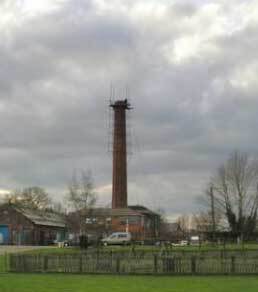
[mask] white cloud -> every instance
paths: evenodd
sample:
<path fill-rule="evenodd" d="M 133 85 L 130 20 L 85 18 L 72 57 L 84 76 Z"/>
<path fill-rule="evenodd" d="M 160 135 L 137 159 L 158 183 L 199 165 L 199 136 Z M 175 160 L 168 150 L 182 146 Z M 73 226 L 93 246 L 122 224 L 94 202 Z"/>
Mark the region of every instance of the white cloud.
<path fill-rule="evenodd" d="M 219 51 L 215 44 L 204 39 L 198 34 L 193 34 L 195 35 L 183 36 L 173 41 L 172 44 L 166 45 L 163 50 L 165 55 L 170 62 L 178 64 L 182 62 L 189 62 L 193 58 L 201 59 L 206 57 L 207 59 Z"/>
<path fill-rule="evenodd" d="M 24 0 L 20 2 L 21 4 L 21 10 L 25 15 L 29 17 L 33 17 L 37 15 L 47 13 L 52 12 L 56 10 L 62 6 L 65 2 L 68 2 L 68 0 Z"/>
<path fill-rule="evenodd" d="M 250 25 L 257 23 L 258 7 L 257 2 L 253 1 L 246 3 L 235 1 L 230 5 L 226 2 L 221 1 L 217 3 L 205 3 L 198 8 L 197 12 L 188 17 L 181 17 L 178 24 L 174 24 L 180 32 L 170 40 L 167 34 L 168 40 L 164 45 L 162 50 L 166 58 L 171 62 L 177 64 L 183 62 L 191 62 L 192 59 L 202 59 L 208 62 L 213 62 L 217 55 L 222 55 L 223 51 L 220 46 L 219 39 L 229 37 L 244 30 Z"/>
<path fill-rule="evenodd" d="M 243 65 L 240 67 L 237 66 L 229 78 L 229 81 L 232 86 L 236 88 L 242 89 L 247 91 L 251 89 L 258 88 L 257 78 L 258 74 L 258 62 L 253 62 L 255 63 Z"/>
<path fill-rule="evenodd" d="M 3 200 L 6 196 L 10 194 L 10 190 L 2 189 L 0 189 L 0 203 L 2 199 Z"/>
<path fill-rule="evenodd" d="M 112 184 L 108 184 L 103 186 L 99 186 L 94 190 L 99 194 L 107 194 L 109 195 L 111 193 L 112 189 Z"/>

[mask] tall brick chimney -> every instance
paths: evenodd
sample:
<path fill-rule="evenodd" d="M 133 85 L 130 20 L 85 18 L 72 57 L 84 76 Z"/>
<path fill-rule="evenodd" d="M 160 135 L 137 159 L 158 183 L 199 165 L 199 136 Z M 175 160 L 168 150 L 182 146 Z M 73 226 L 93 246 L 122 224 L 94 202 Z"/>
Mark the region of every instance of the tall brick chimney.
<path fill-rule="evenodd" d="M 113 145 L 113 172 L 112 195 L 112 208 L 127 208 L 127 150 L 126 143 L 127 145 L 126 138 L 126 110 L 131 109 L 130 105 L 126 99 L 124 100 L 119 100 L 109 105 L 114 109 L 114 122 Z"/>

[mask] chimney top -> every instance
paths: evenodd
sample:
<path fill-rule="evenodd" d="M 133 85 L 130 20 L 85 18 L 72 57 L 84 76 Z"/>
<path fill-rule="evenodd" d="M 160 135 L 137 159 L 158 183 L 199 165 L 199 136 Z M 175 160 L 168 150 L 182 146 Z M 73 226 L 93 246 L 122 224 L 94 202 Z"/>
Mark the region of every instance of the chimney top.
<path fill-rule="evenodd" d="M 118 100 L 112 103 L 110 103 L 110 107 L 115 108 L 122 108 L 127 109 L 129 110 L 133 108 L 131 106 L 127 99 L 124 100 Z"/>

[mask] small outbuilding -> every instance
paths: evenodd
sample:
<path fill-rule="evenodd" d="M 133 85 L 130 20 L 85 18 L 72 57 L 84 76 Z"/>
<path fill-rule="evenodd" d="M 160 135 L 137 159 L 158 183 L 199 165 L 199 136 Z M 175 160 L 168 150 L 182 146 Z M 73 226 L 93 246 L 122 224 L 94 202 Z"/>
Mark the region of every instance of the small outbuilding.
<path fill-rule="evenodd" d="M 63 241 L 65 239 L 66 231 L 66 224 L 65 217 L 61 214 L 54 212 L 17 207 L 11 204 L 5 204 L 0 207 L 0 244 L 13 245 L 47 245 L 52 244 L 55 242 Z"/>

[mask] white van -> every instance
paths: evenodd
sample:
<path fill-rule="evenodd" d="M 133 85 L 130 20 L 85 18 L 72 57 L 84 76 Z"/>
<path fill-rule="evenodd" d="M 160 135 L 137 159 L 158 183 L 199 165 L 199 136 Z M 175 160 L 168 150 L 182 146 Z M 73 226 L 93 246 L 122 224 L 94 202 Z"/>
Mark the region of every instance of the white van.
<path fill-rule="evenodd" d="M 131 243 L 131 233 L 127 232 L 117 232 L 113 233 L 107 237 L 102 239 L 101 241 L 105 246 L 110 245 L 121 244 L 126 245 Z"/>
<path fill-rule="evenodd" d="M 199 245 L 200 244 L 200 240 L 199 236 L 191 236 L 190 241 L 191 245 Z"/>

